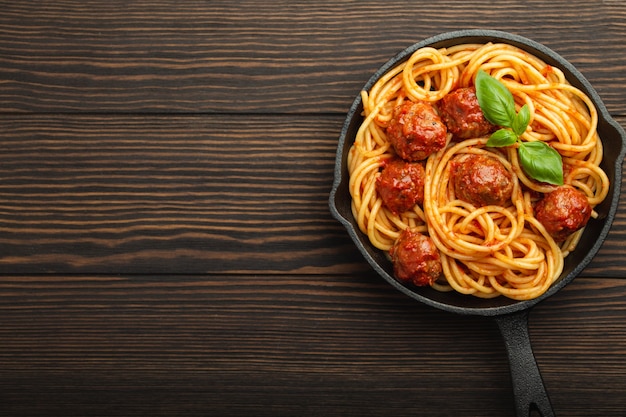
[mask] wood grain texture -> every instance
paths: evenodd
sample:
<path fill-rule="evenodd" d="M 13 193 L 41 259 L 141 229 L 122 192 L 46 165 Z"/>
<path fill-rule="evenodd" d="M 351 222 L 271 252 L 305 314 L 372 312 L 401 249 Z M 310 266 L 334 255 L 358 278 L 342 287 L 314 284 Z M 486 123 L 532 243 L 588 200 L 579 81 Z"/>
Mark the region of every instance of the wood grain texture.
<path fill-rule="evenodd" d="M 328 197 L 333 179 L 336 145 L 344 116 L 295 117 L 282 115 L 241 117 L 234 115 L 126 116 L 62 115 L 21 115 L 0 121 L 0 130 L 5 131 L 0 161 L 0 273 L 45 273 L 62 272 L 85 273 L 297 273 L 310 274 L 360 272 L 368 268 L 343 229 L 331 216 L 328 207 Z M 620 209 L 609 237 L 585 275 L 617 277 L 624 275 L 620 253 L 626 227 L 626 211 Z"/>
<path fill-rule="evenodd" d="M 41 7 L 38 2 L 0 2 L 0 80 L 0 109 L 19 112 L 133 112 L 294 113 L 345 112 L 360 88 L 376 69 L 399 51 L 427 37 L 446 31 L 473 28 L 504 30 L 529 37 L 550 47 L 568 59 L 584 73 L 598 90 L 612 113 L 626 115 L 626 101 L 615 85 L 626 85 L 626 32 L 623 26 L 626 13 L 621 2 L 575 0 L 517 2 L 512 0 L 477 2 L 435 1 L 426 4 L 400 2 L 350 1 L 346 2 L 326 1 L 307 2 L 277 1 L 260 2 L 249 0 L 238 2 L 116 1 L 106 2 L 63 1 Z"/>
<path fill-rule="evenodd" d="M 47 115 L 16 117 L 0 122 L 1 129 L 7 132 L 0 158 L 0 270 L 7 272 L 44 272 L 67 271 L 99 273 L 196 273 L 225 271 L 322 273 L 341 264 L 337 272 L 350 267 L 354 256 L 343 257 L 351 246 L 328 212 L 328 197 L 332 181 L 337 139 L 342 121 L 339 117 L 304 118 L 282 117 L 200 117 L 111 117 Z"/>
<path fill-rule="evenodd" d="M 425 409 L 432 415 L 512 416 L 510 383 L 505 353 L 496 327 L 489 319 L 457 316 L 430 309 L 401 295 L 371 273 L 360 276 L 308 277 L 296 275 L 276 277 L 243 276 L 128 276 L 112 277 L 78 276 L 7 276 L 0 278 L 0 340 L 0 395 L 6 415 L 179 415 L 288 416 L 343 415 L 414 415 Z M 579 278 L 554 297 L 534 309 L 530 324 L 535 354 L 559 416 L 589 416 L 591 402 L 596 415 L 621 416 L 626 385 L 626 327 L 623 318 L 626 295 L 626 281 Z"/>

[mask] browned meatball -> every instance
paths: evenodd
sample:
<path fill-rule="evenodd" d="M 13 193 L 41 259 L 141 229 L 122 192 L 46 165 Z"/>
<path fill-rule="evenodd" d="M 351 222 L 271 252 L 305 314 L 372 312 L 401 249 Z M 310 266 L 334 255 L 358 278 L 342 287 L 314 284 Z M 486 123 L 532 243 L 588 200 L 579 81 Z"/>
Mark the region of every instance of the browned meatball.
<path fill-rule="evenodd" d="M 430 238 L 420 233 L 406 229 L 401 234 L 394 244 L 390 251 L 391 256 L 394 268 L 394 274 L 398 280 L 418 286 L 424 286 L 429 285 L 435 281 L 441 275 L 443 270 L 438 249 Z"/>
<path fill-rule="evenodd" d="M 446 126 L 448 131 L 453 135 L 453 139 L 458 140 L 481 137 L 486 135 L 495 130 L 495 126 L 486 120 L 477 100 L 474 86 L 455 90 L 443 97 L 438 103 L 440 115 Z"/>
<path fill-rule="evenodd" d="M 456 197 L 479 207 L 490 205 L 495 205 L 506 206 L 512 195 L 513 189 L 513 184 L 512 175 L 499 160 L 494 157 L 484 155 L 470 154 L 464 154 L 454 158 L 452 162 L 452 178 Z"/>
<path fill-rule="evenodd" d="M 562 186 L 544 196 L 544 198 L 537 203 L 535 209 L 535 216 L 539 222 L 543 225 L 548 233 L 558 242 L 564 241 L 570 234 L 585 226 L 591 215 L 592 209 L 585 194 L 582 192 L 570 186 Z"/>
<path fill-rule="evenodd" d="M 376 189 L 386 207 L 390 209 L 394 214 L 399 214 L 409 210 L 416 204 L 423 204 L 424 192 L 425 171 L 421 163 L 407 162 L 397 157 L 386 164 L 376 182 Z"/>
<path fill-rule="evenodd" d="M 425 159 L 431 154 L 445 147 L 447 140 L 447 129 L 431 104 L 424 102 L 416 102 L 406 101 L 395 109 L 386 131 L 388 139 L 399 156 L 403 159 L 409 161 L 420 161 Z"/>

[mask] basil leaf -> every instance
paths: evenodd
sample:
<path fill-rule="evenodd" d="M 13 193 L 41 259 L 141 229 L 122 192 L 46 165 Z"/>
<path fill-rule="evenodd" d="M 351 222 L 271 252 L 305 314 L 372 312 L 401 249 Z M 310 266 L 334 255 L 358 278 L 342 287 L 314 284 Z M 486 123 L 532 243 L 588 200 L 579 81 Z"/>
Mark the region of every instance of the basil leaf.
<path fill-rule="evenodd" d="M 479 70 L 476 77 L 475 83 L 477 100 L 486 119 L 493 124 L 498 126 L 511 127 L 516 116 L 513 96 L 503 83 L 490 76 L 483 70 Z"/>
<path fill-rule="evenodd" d="M 563 173 L 562 160 L 560 154 L 556 150 L 545 143 L 540 141 L 533 142 L 520 142 L 520 146 L 518 150 L 521 165 L 525 172 L 535 180 L 557 185 L 563 185 Z"/>
<path fill-rule="evenodd" d="M 490 137 L 485 146 L 492 147 L 503 147 L 513 145 L 518 140 L 516 133 L 511 130 L 505 129 L 500 129 L 493 133 Z"/>
<path fill-rule="evenodd" d="M 513 95 L 502 82 L 490 76 L 483 70 L 478 70 L 475 82 L 477 100 L 486 119 L 493 124 L 513 129 L 501 129 L 492 134 L 487 142 L 487 146 L 494 147 L 500 147 L 512 145 L 519 141 L 518 154 L 522 168 L 532 178 L 538 181 L 559 185 L 563 185 L 563 169 L 561 155 L 553 148 L 541 141 L 529 142 L 522 142 L 519 138 L 526 130 L 530 122 L 530 109 L 526 103 L 516 114 Z"/>
<path fill-rule="evenodd" d="M 530 110 L 527 104 L 524 105 L 517 114 L 514 119 L 511 127 L 516 134 L 520 136 L 524 133 L 530 121 Z"/>

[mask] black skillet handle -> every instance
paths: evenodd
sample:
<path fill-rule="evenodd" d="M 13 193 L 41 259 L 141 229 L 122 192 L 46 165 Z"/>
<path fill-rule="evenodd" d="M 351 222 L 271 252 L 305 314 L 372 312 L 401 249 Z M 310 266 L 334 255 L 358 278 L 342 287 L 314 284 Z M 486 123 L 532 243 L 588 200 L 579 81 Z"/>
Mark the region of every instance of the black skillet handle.
<path fill-rule="evenodd" d="M 553 410 L 532 350 L 528 329 L 528 309 L 520 312 L 501 316 L 495 318 L 504 340 L 509 360 L 513 388 L 516 405 L 516 417 L 529 417 L 531 410 L 537 410 L 542 417 L 555 417 Z"/>

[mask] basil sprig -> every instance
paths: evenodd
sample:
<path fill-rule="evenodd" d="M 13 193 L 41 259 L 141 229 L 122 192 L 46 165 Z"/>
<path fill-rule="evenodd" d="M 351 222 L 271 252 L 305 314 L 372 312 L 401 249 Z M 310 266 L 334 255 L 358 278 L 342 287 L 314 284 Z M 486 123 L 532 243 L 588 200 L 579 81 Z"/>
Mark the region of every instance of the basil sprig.
<path fill-rule="evenodd" d="M 525 131 L 530 121 L 530 111 L 528 105 L 524 104 L 520 111 L 516 113 L 513 95 L 503 83 L 489 75 L 484 70 L 479 70 L 476 77 L 475 83 L 477 99 L 485 118 L 494 125 L 503 127 L 492 134 L 486 145 L 490 147 L 506 147 L 518 143 L 518 154 L 522 168 L 532 178 L 538 181 L 558 185 L 563 185 L 562 157 L 557 151 L 542 141 L 524 142 L 520 138 Z"/>

